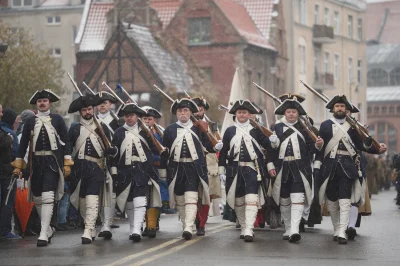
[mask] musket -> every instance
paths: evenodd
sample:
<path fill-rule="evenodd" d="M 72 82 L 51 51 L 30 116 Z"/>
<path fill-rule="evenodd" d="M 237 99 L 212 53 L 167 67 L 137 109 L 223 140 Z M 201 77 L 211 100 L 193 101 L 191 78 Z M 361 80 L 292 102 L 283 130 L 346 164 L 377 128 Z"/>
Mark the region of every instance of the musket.
<path fill-rule="evenodd" d="M 93 120 L 96 125 L 97 129 L 99 130 L 99 134 L 102 141 L 106 149 L 111 147 L 111 144 L 104 131 L 100 123 L 95 115 L 93 115 Z M 70 74 L 68 72 L 67 74 L 68 76 L 75 89 L 81 97 L 82 96 L 83 96 L 82 92 L 80 90 Z"/>
<path fill-rule="evenodd" d="M 112 111 L 114 110 L 110 110 L 110 113 L 113 118 L 118 122 L 119 121 L 119 117 Z M 96 93 L 84 82 L 81 83 L 94 95 L 96 95 Z"/>
<path fill-rule="evenodd" d="M 371 138 L 372 140 L 372 144 L 377 151 L 379 151 L 381 146 L 380 147 L 380 143 L 373 138 L 372 137 L 369 133 L 368 129 L 353 117 L 350 117 L 352 116 L 346 114 L 346 120 L 350 125 L 359 135 L 361 137 L 363 141 L 367 138 Z M 310 86 L 305 82 L 301 80 L 300 81 L 301 83 L 323 101 L 326 103 L 328 103 L 330 99 L 325 95 L 323 95 Z"/>
<path fill-rule="evenodd" d="M 151 140 L 155 146 L 160 156 L 164 153 L 167 152 L 168 154 L 168 149 L 161 145 L 161 143 L 157 140 L 153 134 L 143 121 L 138 116 L 138 124 L 140 127 Z M 106 87 L 117 100 L 123 105 L 125 104 L 124 101 L 120 98 L 118 96 L 107 84 L 107 83 L 103 81 L 102 84 L 106 86 Z M 133 100 L 127 92 L 123 89 L 123 90 L 127 95 L 132 102 L 137 105 L 136 101 Z"/>
<path fill-rule="evenodd" d="M 312 126 L 308 116 L 299 116 L 299 119 L 298 119 L 301 126 L 305 129 L 307 133 L 313 141 L 314 142 L 316 142 L 317 139 L 319 134 L 318 130 L 313 126 Z M 252 82 L 257 88 L 266 94 L 279 104 L 283 103 L 282 102 L 281 99 L 280 99 L 269 92 L 256 83 L 254 82 Z"/>
<path fill-rule="evenodd" d="M 218 139 L 216 140 L 221 140 L 222 138 L 218 128 L 218 126 L 216 126 L 217 123 L 213 121 L 205 114 L 204 113 L 204 117 L 207 122 L 212 125 L 214 125 L 212 126 L 210 126 L 210 130 L 212 130 L 215 135 L 215 137 Z M 189 99 L 191 99 L 191 97 L 185 90 L 184 92 Z M 215 128 L 214 126 L 215 125 Z M 214 129 L 216 130 L 213 130 Z"/>
<path fill-rule="evenodd" d="M 190 117 L 190 118 L 194 125 L 200 128 L 201 131 L 204 132 L 211 143 L 213 147 L 218 143 L 218 141 L 212 133 L 208 131 L 208 129 L 209 127 L 207 122 L 205 121 L 198 120 L 192 113 Z M 176 101 L 173 99 L 156 85 L 154 83 L 154 88 L 159 92 L 167 99 L 172 103 L 173 103 Z"/>
<path fill-rule="evenodd" d="M 251 125 L 254 127 L 255 127 L 262 131 L 261 132 L 268 137 L 274 134 L 273 133 L 273 132 L 264 126 L 260 125 L 258 122 L 251 118 L 249 120 Z M 221 104 L 218 105 L 218 110 L 222 110 L 229 111 L 229 109 L 228 107 Z"/>

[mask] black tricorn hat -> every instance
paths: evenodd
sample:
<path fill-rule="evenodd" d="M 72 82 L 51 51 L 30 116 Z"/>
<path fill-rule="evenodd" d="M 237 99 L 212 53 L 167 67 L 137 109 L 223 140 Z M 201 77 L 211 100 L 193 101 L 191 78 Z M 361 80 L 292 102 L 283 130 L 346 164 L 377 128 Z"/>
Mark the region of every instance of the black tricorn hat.
<path fill-rule="evenodd" d="M 133 103 L 127 103 L 120 106 L 117 112 L 117 115 L 121 117 L 125 115 L 134 113 L 141 117 L 145 115 L 146 115 L 146 111 L 137 105 Z"/>
<path fill-rule="evenodd" d="M 98 95 L 89 94 L 87 95 L 81 96 L 74 100 L 70 105 L 68 111 L 68 113 L 73 113 L 79 111 L 83 108 L 85 108 L 91 106 L 95 107 L 96 106 L 102 103 L 102 101 Z"/>
<path fill-rule="evenodd" d="M 234 103 L 232 107 L 229 111 L 230 114 L 235 114 L 237 110 L 247 110 L 252 114 L 262 114 L 263 112 L 259 106 L 258 106 L 254 103 L 246 99 L 247 100 L 238 100 Z"/>
<path fill-rule="evenodd" d="M 107 100 L 111 102 L 112 103 L 116 103 L 117 101 L 117 99 L 110 93 L 105 91 L 101 91 L 96 94 L 97 95 L 101 98 L 102 102 L 106 101 Z"/>
<path fill-rule="evenodd" d="M 341 103 L 345 104 L 347 109 L 351 111 L 352 111 L 353 107 L 352 103 L 348 100 L 347 101 L 347 97 L 343 94 L 337 94 L 339 95 L 335 95 L 326 105 L 326 108 L 332 110 L 333 110 L 334 105 L 337 103 Z"/>
<path fill-rule="evenodd" d="M 289 109 L 294 109 L 298 110 L 300 116 L 301 115 L 306 115 L 306 113 L 302 106 L 301 106 L 300 102 L 298 102 L 296 97 L 291 98 L 293 99 L 287 99 L 282 102 L 275 110 L 275 114 L 280 115 L 284 115 L 286 110 Z"/>
<path fill-rule="evenodd" d="M 199 110 L 197 104 L 192 100 L 187 98 L 183 98 L 179 100 L 175 100 L 171 106 L 170 111 L 172 114 L 176 114 L 178 108 L 188 108 L 193 112 L 191 113 L 195 113 L 199 112 Z"/>
<path fill-rule="evenodd" d="M 202 106 L 206 109 L 204 110 L 208 110 L 210 107 L 208 103 L 204 97 L 200 96 L 201 97 L 196 97 L 191 99 L 198 105 L 196 106 Z"/>
<path fill-rule="evenodd" d="M 296 97 L 298 102 L 301 103 L 305 100 L 305 97 L 302 96 L 297 94 L 290 93 L 286 93 L 284 94 L 283 94 L 277 97 L 282 101 L 282 102 L 286 100 L 287 99 L 294 99 L 292 98 Z"/>
<path fill-rule="evenodd" d="M 148 116 L 146 117 L 150 116 L 156 118 L 161 118 L 162 116 L 162 115 L 159 111 L 154 108 L 150 106 L 142 106 L 144 107 L 140 107 L 145 111 L 146 111 L 146 114 L 142 116 Z"/>
<path fill-rule="evenodd" d="M 30 99 L 29 102 L 31 104 L 36 104 L 37 100 L 40 99 L 46 98 L 49 99 L 50 102 L 55 102 L 59 101 L 61 97 L 56 94 L 49 89 L 44 89 L 40 91 L 36 91 Z"/>

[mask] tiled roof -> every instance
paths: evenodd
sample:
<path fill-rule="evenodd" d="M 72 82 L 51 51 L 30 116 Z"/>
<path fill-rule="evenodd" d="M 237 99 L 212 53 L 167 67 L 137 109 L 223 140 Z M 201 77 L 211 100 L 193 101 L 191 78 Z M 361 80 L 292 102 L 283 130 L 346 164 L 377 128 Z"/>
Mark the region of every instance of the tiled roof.
<path fill-rule="evenodd" d="M 242 36 L 251 44 L 265 48 L 275 50 L 275 48 L 269 43 L 268 38 L 263 35 L 260 30 L 256 25 L 245 6 L 242 1 L 236 0 L 214 0 L 214 1 Z M 255 5 L 251 5 L 253 11 Z M 257 0 L 256 2 L 261 2 Z"/>
<path fill-rule="evenodd" d="M 367 102 L 385 102 L 396 101 L 400 101 L 400 86 L 393 86 L 389 87 L 368 87 L 367 90 Z"/>
<path fill-rule="evenodd" d="M 103 51 L 107 42 L 107 25 L 106 14 L 114 7 L 113 3 L 91 2 L 88 11 L 86 5 L 85 7 L 84 14 L 82 20 L 76 42 L 79 46 L 79 52 Z"/>
<path fill-rule="evenodd" d="M 153 37 L 148 28 L 136 25 L 130 25 L 131 29 L 126 29 L 126 35 L 135 42 L 143 53 L 145 58 L 149 61 L 150 64 L 167 87 L 175 87 L 180 93 L 191 87 L 191 78 L 187 73 L 184 59 L 179 54 L 171 54 L 158 44 L 158 43 Z"/>
<path fill-rule="evenodd" d="M 182 2 L 182 0 L 151 0 L 150 4 L 151 8 L 155 9 L 157 12 L 158 16 L 162 23 L 164 30 L 168 25 L 169 23 L 172 19 L 179 8 Z"/>
<path fill-rule="evenodd" d="M 380 43 L 400 43 L 400 34 L 398 34 L 398 26 L 400 22 L 400 1 L 385 1 L 387 2 L 373 3 L 367 5 L 366 19 L 366 34 L 367 40 L 377 40 L 385 17 L 386 10 L 388 11 L 386 19 L 380 39 Z"/>

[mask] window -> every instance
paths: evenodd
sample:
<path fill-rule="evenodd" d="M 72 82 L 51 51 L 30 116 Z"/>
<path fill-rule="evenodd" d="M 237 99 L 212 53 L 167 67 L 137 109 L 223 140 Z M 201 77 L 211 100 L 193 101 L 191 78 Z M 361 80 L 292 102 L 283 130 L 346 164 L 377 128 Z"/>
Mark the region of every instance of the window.
<path fill-rule="evenodd" d="M 329 52 L 325 52 L 324 55 L 324 72 L 326 73 L 330 73 L 330 54 Z"/>
<path fill-rule="evenodd" d="M 362 20 L 363 19 L 359 18 L 357 24 L 357 32 L 358 38 L 361 42 L 363 40 L 362 25 Z"/>
<path fill-rule="evenodd" d="M 374 114 L 377 114 L 375 115 L 379 114 L 379 108 L 380 107 L 376 106 L 374 108 Z"/>
<path fill-rule="evenodd" d="M 53 48 L 49 50 L 50 55 L 54 56 L 55 57 L 61 57 L 61 49 L 59 48 Z"/>
<path fill-rule="evenodd" d="M 301 45 L 299 45 L 299 72 L 300 74 L 304 74 L 306 71 L 306 55 L 305 46 Z"/>
<path fill-rule="evenodd" d="M 204 73 L 210 82 L 212 83 L 212 68 L 210 67 L 203 67 L 205 68 L 201 68 L 204 72 Z"/>
<path fill-rule="evenodd" d="M 314 8 L 314 24 L 319 24 L 319 5 L 315 5 Z"/>
<path fill-rule="evenodd" d="M 321 62 L 321 50 L 319 48 L 315 48 L 314 46 L 314 61 L 315 73 L 317 77 L 319 70 L 320 72 Z"/>
<path fill-rule="evenodd" d="M 350 14 L 348 17 L 348 37 L 352 39 L 353 37 L 353 18 Z"/>
<path fill-rule="evenodd" d="M 297 0 L 298 4 L 299 18 L 299 23 L 302 24 L 306 24 L 306 0 Z"/>
<path fill-rule="evenodd" d="M 372 112 L 372 107 L 368 106 L 367 110 L 368 114 L 371 114 Z"/>
<path fill-rule="evenodd" d="M 13 7 L 28 7 L 33 5 L 33 0 L 13 0 Z"/>
<path fill-rule="evenodd" d="M 77 27 L 76 26 L 72 26 L 72 45 L 73 43 L 74 45 L 77 34 Z"/>
<path fill-rule="evenodd" d="M 386 114 L 387 112 L 387 108 L 388 107 L 384 106 L 382 108 L 382 114 Z"/>
<path fill-rule="evenodd" d="M 57 25 L 61 24 L 61 17 L 59 16 L 48 16 L 47 18 L 47 22 L 48 26 L 49 24 L 53 25 Z"/>
<path fill-rule="evenodd" d="M 211 19 L 209 18 L 191 18 L 188 20 L 189 28 L 189 44 L 193 45 L 200 44 L 209 44 L 211 39 L 211 29 L 210 25 Z"/>
<path fill-rule="evenodd" d="M 400 106 L 397 106 L 397 114 L 400 114 Z"/>
<path fill-rule="evenodd" d="M 362 84 L 362 60 L 358 60 L 357 63 L 357 80 L 358 84 Z"/>
<path fill-rule="evenodd" d="M 248 70 L 247 73 L 247 84 L 248 88 L 251 88 L 252 84 L 252 71 Z"/>
<path fill-rule="evenodd" d="M 385 70 L 381 69 L 372 69 L 368 71 L 367 77 L 368 81 L 367 80 L 368 86 L 388 86 L 389 84 L 389 75 Z"/>
<path fill-rule="evenodd" d="M 352 58 L 348 58 L 348 81 L 350 84 L 353 80 L 353 60 Z"/>
<path fill-rule="evenodd" d="M 340 76 L 340 58 L 339 54 L 335 53 L 334 58 L 334 78 L 335 80 L 339 80 Z"/>
<path fill-rule="evenodd" d="M 334 23 L 333 28 L 334 26 L 334 32 L 336 35 L 340 34 L 340 15 L 338 11 L 335 11 L 334 14 L 334 19 L 333 17 Z"/>
<path fill-rule="evenodd" d="M 330 26 L 330 21 L 329 12 L 329 8 L 325 8 L 324 11 L 324 24 L 328 26 Z"/>
<path fill-rule="evenodd" d="M 396 86 L 400 85 L 400 68 L 397 68 L 393 70 L 390 73 L 390 85 L 392 86 Z"/>
<path fill-rule="evenodd" d="M 390 106 L 389 109 L 389 114 L 394 114 L 395 113 L 395 109 L 394 106 Z"/>

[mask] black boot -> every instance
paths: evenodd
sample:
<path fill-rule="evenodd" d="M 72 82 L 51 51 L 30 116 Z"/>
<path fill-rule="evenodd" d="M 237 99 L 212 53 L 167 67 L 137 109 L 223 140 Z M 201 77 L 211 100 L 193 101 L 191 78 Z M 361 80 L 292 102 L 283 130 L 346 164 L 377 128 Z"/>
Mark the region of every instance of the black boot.
<path fill-rule="evenodd" d="M 182 235 L 182 237 L 186 240 L 190 240 L 192 237 L 192 233 L 188 232 L 189 231 L 184 231 Z"/>
<path fill-rule="evenodd" d="M 347 229 L 346 232 L 347 235 L 349 240 L 354 240 L 357 235 L 356 229 L 351 227 Z"/>
<path fill-rule="evenodd" d="M 306 220 L 303 218 L 302 217 L 300 223 L 299 228 L 299 232 L 305 232 L 305 228 Z"/>
<path fill-rule="evenodd" d="M 347 244 L 347 239 L 339 237 L 338 238 L 338 243 L 341 244 Z"/>
<path fill-rule="evenodd" d="M 199 227 L 198 226 L 196 235 L 199 236 L 204 236 L 205 234 L 205 228 L 203 227 Z"/>
<path fill-rule="evenodd" d="M 300 242 L 301 236 L 300 234 L 292 234 L 289 238 L 289 242 L 294 243 L 298 242 L 299 240 Z"/>

